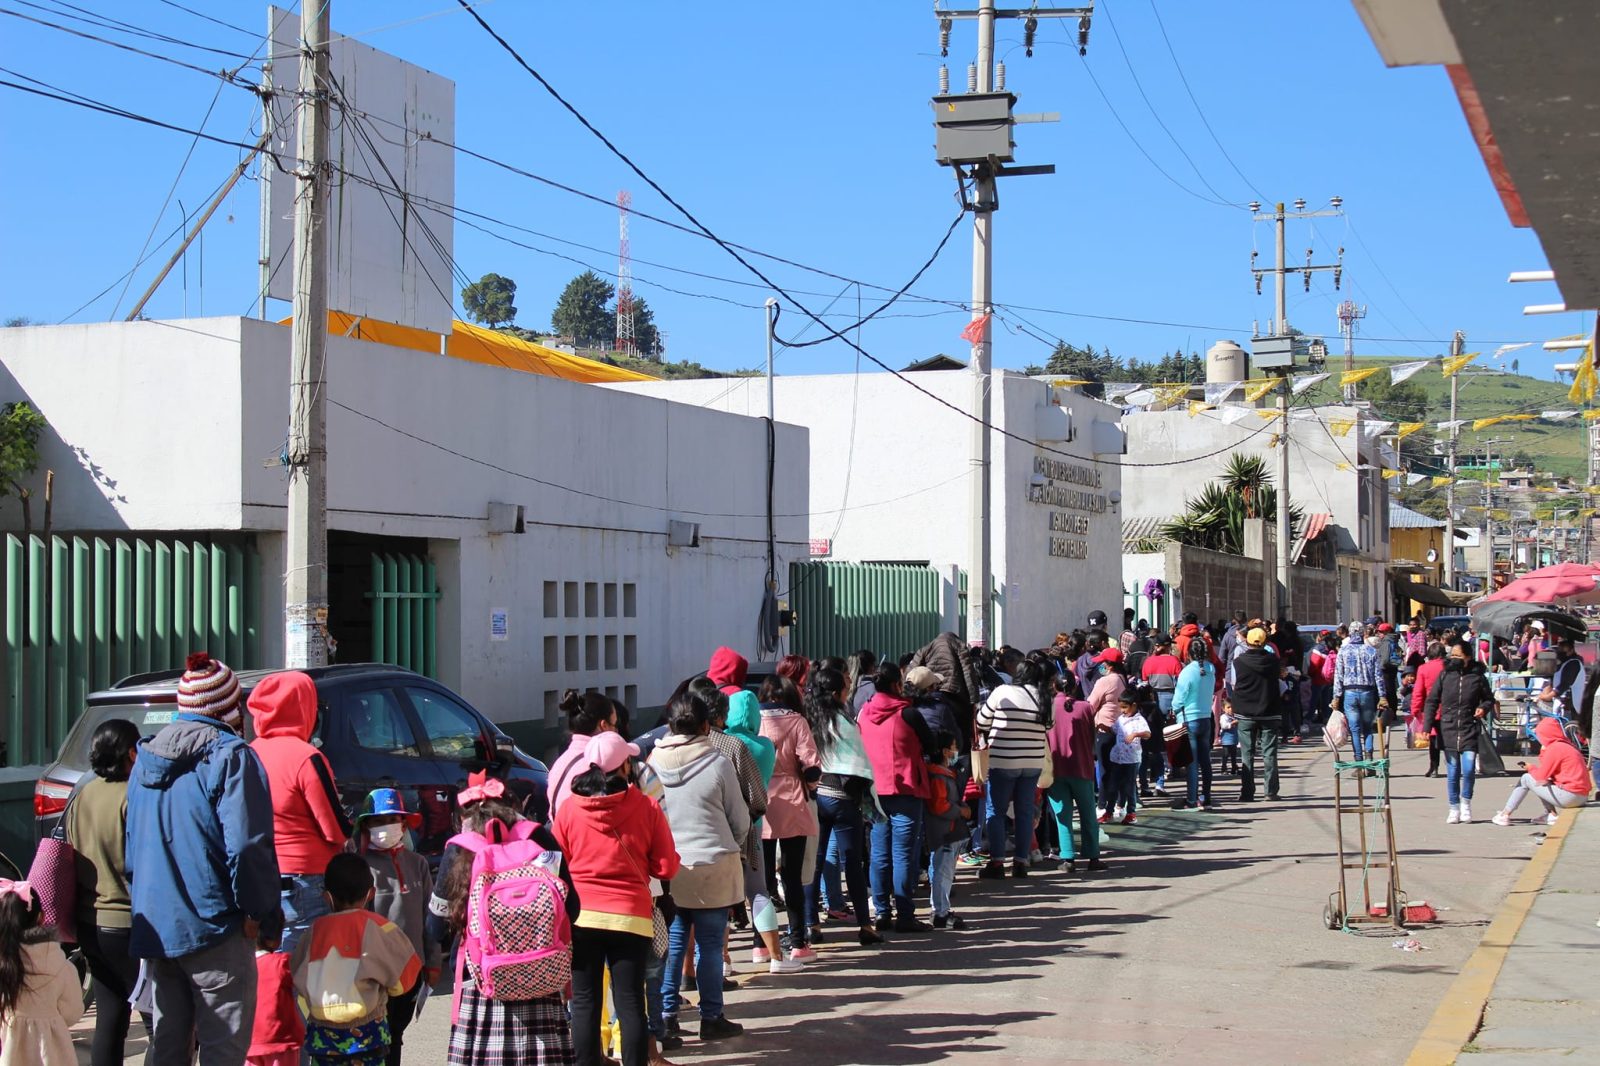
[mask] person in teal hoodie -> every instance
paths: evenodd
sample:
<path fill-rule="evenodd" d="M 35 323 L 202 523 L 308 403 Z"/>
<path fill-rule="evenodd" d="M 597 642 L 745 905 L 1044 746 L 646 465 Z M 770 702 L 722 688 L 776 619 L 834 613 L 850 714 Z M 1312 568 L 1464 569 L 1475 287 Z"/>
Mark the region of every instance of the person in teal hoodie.
<path fill-rule="evenodd" d="M 802 962 L 785 958 L 780 944 L 778 913 L 768 892 L 764 856 L 759 845 L 753 851 L 746 849 L 745 888 L 756 936 L 752 959 L 755 965 L 768 965 L 774 973 L 796 972 L 804 966 Z M 772 741 L 760 733 L 761 718 L 759 702 L 755 694 L 745 689 L 727 695 L 727 716 L 726 733 L 744 745 L 756 763 L 763 789 L 769 784 L 775 768 L 776 750 Z M 752 837 L 759 840 L 761 832 L 761 819 L 754 819 L 750 830 Z"/>
<path fill-rule="evenodd" d="M 1212 713 L 1217 674 L 1202 642 L 1192 642 L 1189 647 L 1189 661 L 1179 673 L 1173 695 L 1172 712 L 1186 726 L 1192 758 L 1187 768 L 1187 800 L 1174 803 L 1174 808 L 1191 807 L 1213 807 L 1212 792 L 1212 750 L 1216 722 Z"/>

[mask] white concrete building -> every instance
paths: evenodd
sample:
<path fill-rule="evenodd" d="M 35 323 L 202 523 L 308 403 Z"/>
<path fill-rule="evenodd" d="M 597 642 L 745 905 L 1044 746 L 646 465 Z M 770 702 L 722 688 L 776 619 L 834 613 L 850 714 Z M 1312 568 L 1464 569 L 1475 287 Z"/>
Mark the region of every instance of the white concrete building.
<path fill-rule="evenodd" d="M 755 658 L 755 624 L 768 564 L 766 427 L 758 419 L 333 335 L 327 359 L 331 629 L 345 662 L 369 659 L 372 602 L 360 586 L 376 553 L 428 556 L 437 567 L 437 676 L 495 719 L 524 735 L 557 726 L 556 704 L 564 688 L 602 688 L 633 706 L 659 706 L 680 679 L 704 668 L 711 649 L 725 642 Z M 205 531 L 251 534 L 261 558 L 260 650 L 264 664 L 282 662 L 285 478 L 278 460 L 288 422 L 290 329 L 250 318 L 7 329 L 0 355 L 0 403 L 26 399 L 48 419 L 42 466 L 56 472 L 53 527 L 58 534 Z M 778 568 L 807 553 L 808 437 L 804 427 L 777 426 L 773 500 Z M 491 504 L 521 505 L 525 532 L 492 532 Z M 668 521 L 699 524 L 696 546 L 668 546 Z M 20 512 L 11 504 L 0 510 L 0 528 L 20 529 Z M 516 506 L 500 509 L 507 530 L 515 525 Z"/>
<path fill-rule="evenodd" d="M 780 376 L 774 388 L 776 419 L 810 430 L 810 537 L 834 559 L 864 562 L 925 562 L 953 577 L 970 565 L 970 430 L 971 376 L 959 370 L 907 373 L 930 397 L 888 374 Z M 1081 626 L 1092 609 L 1118 619 L 1122 601 L 1119 585 L 1122 432 L 1113 406 L 1013 373 L 997 371 L 993 378 L 993 420 L 999 430 L 994 436 L 991 503 L 996 642 L 1031 648 L 1047 643 L 1058 630 Z M 731 380 L 630 383 L 606 386 L 742 415 L 765 415 L 768 389 L 763 377 Z M 947 597 L 945 626 L 957 629 L 954 594 Z"/>
<path fill-rule="evenodd" d="M 1290 419 L 1290 502 L 1303 510 L 1312 528 L 1321 527 L 1332 541 L 1337 561 L 1340 618 L 1363 617 L 1388 608 L 1388 494 L 1378 458 L 1378 442 L 1366 439 L 1358 426 L 1339 436 L 1333 425 L 1357 417 L 1357 411 L 1339 406 L 1310 409 L 1308 417 Z M 1123 473 L 1125 518 L 1163 521 L 1183 512 L 1186 500 L 1221 475 L 1232 453 L 1259 455 L 1267 460 L 1276 480 L 1275 421 L 1267 425 L 1252 412 L 1248 418 L 1229 425 L 1213 410 L 1191 416 L 1186 410 L 1131 413 L 1122 420 L 1128 435 L 1128 464 Z M 1125 586 L 1137 591 L 1150 578 L 1164 575 L 1130 572 L 1123 574 Z M 1235 609 L 1230 605 L 1216 604 L 1215 613 Z"/>

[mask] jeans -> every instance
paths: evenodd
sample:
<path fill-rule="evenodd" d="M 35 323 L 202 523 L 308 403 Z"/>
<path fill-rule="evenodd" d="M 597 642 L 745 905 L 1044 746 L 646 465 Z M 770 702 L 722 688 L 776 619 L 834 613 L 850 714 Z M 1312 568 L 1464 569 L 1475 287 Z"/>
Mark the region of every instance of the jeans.
<path fill-rule="evenodd" d="M 1555 814 L 1557 810 L 1584 806 L 1588 800 L 1588 795 L 1570 792 L 1553 784 L 1538 784 L 1529 773 L 1524 773 L 1516 787 L 1512 791 L 1504 808 L 1508 815 L 1513 813 L 1525 798 L 1530 793 L 1540 800 L 1548 814 Z"/>
<path fill-rule="evenodd" d="M 648 1030 L 658 1041 L 666 1035 L 663 1013 L 663 1002 L 662 989 L 665 972 L 665 956 L 659 957 L 652 953 L 646 965 L 644 986 L 646 1006 L 646 1018 Z"/>
<path fill-rule="evenodd" d="M 1104 777 L 1103 801 L 1101 806 L 1108 815 L 1118 806 L 1124 806 L 1126 816 L 1134 814 L 1137 808 L 1137 790 L 1136 786 L 1137 764 L 1112 762 L 1109 766 Z"/>
<path fill-rule="evenodd" d="M 778 898 L 777 883 L 781 875 L 792 946 L 798 948 L 807 946 L 809 942 L 809 930 L 806 920 L 806 895 L 803 878 L 805 853 L 810 836 L 797 836 L 780 839 L 763 839 L 762 846 L 766 869 L 767 895 L 774 900 Z M 782 859 L 782 870 L 777 869 L 780 850 Z"/>
<path fill-rule="evenodd" d="M 213 946 L 180 958 L 151 960 L 150 968 L 154 981 L 154 1034 L 151 1044 L 151 1061 L 162 1063 L 187 1063 L 196 1038 L 198 1043 L 198 1066 L 236 1066 L 243 1061 L 250 1045 L 257 1002 L 257 972 L 253 943 L 235 932 Z"/>
<path fill-rule="evenodd" d="M 842 910 L 846 900 L 842 874 L 843 865 L 837 837 L 827 840 L 825 848 L 822 842 L 829 834 L 819 829 L 819 851 L 822 857 L 815 883 L 820 888 L 820 895 L 814 898 L 808 892 L 808 899 L 811 912 L 808 916 L 812 924 L 817 924 L 819 909 Z M 826 797 L 818 796 L 818 819 L 820 828 L 822 820 L 822 804 Z M 857 819 L 859 830 L 859 809 Z"/>
<path fill-rule="evenodd" d="M 844 900 L 839 885 L 841 866 L 858 925 L 868 921 L 866 875 L 862 851 L 862 819 L 859 804 L 849 799 L 818 795 L 817 810 L 819 829 L 819 853 L 833 858 L 819 864 L 818 876 L 806 889 L 808 917 L 811 924 L 816 924 L 820 905 L 819 894 L 826 887 L 828 906 L 838 909 Z M 827 883 L 830 867 L 833 879 L 832 888 Z"/>
<path fill-rule="evenodd" d="M 572 985 L 571 1026 L 577 1066 L 600 1066 L 604 1058 L 601 1046 L 601 1017 L 604 1006 L 602 987 L 606 970 L 610 969 L 612 1002 L 622 1036 L 622 1066 L 647 1066 L 646 1013 L 644 987 L 646 966 L 650 956 L 651 938 L 617 930 L 601 930 L 579 926 L 572 930 Z M 720 963 L 721 935 L 713 944 Z M 720 991 L 721 974 L 716 979 Z"/>
<path fill-rule="evenodd" d="M 280 894 L 285 923 L 281 951 L 292 953 L 300 938 L 308 932 L 312 923 L 318 918 L 331 912 L 324 894 L 324 877 L 320 874 L 287 875 L 282 878 L 283 887 Z"/>
<path fill-rule="evenodd" d="M 662 1009 L 665 1016 L 676 1017 L 681 1004 L 681 986 L 684 962 L 691 928 L 695 942 L 695 966 L 700 999 L 698 1012 L 703 1021 L 721 1017 L 724 1009 L 723 979 L 724 967 L 722 951 L 728 914 L 727 908 L 695 909 L 680 907 L 670 929 L 668 953 L 662 987 Z"/>
<path fill-rule="evenodd" d="M 951 889 L 953 885 L 958 847 L 958 843 L 947 843 L 932 851 L 929 862 L 930 902 L 934 917 L 941 917 L 949 914 L 951 910 Z"/>
<path fill-rule="evenodd" d="M 1356 760 L 1370 759 L 1373 752 L 1377 713 L 1378 693 L 1375 688 L 1350 688 L 1342 693 L 1342 710 L 1346 717 Z"/>
<path fill-rule="evenodd" d="M 1213 770 L 1211 753 L 1215 720 L 1209 716 L 1186 723 L 1188 742 L 1192 758 L 1187 768 L 1187 802 L 1191 807 L 1202 801 L 1210 802 L 1212 790 L 1212 778 Z"/>
<path fill-rule="evenodd" d="M 1267 796 L 1277 796 L 1279 789 L 1278 751 L 1282 720 L 1277 718 L 1255 720 L 1238 718 L 1238 729 L 1243 759 L 1241 799 L 1247 801 L 1254 799 L 1256 779 L 1255 772 L 1258 751 L 1262 759 Z"/>
<path fill-rule="evenodd" d="M 91 1051 L 91 1063 L 95 1066 L 122 1066 L 126 1039 L 131 1017 L 129 998 L 138 975 L 139 962 L 129 955 L 130 929 L 98 927 L 86 915 L 78 923 L 79 943 L 91 977 L 96 1019 Z M 144 1017 L 147 1032 L 151 1026 L 151 1018 Z"/>
<path fill-rule="evenodd" d="M 1100 830 L 1096 820 L 1094 786 L 1091 779 L 1057 778 L 1047 791 L 1047 799 L 1057 822 L 1059 853 L 1062 860 L 1071 861 L 1077 857 L 1071 823 L 1071 811 L 1076 808 L 1080 840 L 1084 858 L 1091 860 L 1098 859 Z"/>
<path fill-rule="evenodd" d="M 1475 750 L 1455 751 L 1445 750 L 1447 781 L 1447 794 L 1449 805 L 1454 806 L 1463 801 L 1471 801 L 1473 792 L 1477 754 Z"/>
<path fill-rule="evenodd" d="M 1003 861 L 1006 839 L 1006 814 L 1013 810 L 1013 853 L 1016 862 L 1026 864 L 1031 856 L 1035 807 L 1035 796 L 1040 770 L 991 769 L 988 776 L 986 833 L 991 863 Z"/>
<path fill-rule="evenodd" d="M 871 832 L 871 890 L 879 920 L 894 918 L 907 923 L 915 919 L 913 897 L 918 878 L 924 804 L 920 796 L 880 795 L 879 802 L 888 819 L 873 824 Z"/>

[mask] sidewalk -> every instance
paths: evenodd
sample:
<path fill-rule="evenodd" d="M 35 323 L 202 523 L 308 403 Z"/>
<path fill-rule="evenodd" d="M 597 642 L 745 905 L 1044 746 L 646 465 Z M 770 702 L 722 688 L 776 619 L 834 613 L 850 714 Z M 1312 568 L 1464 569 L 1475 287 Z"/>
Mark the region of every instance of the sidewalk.
<path fill-rule="evenodd" d="M 1484 1011 L 1482 1025 L 1474 1039 L 1464 1047 L 1460 1061 L 1471 1066 L 1516 1066 L 1560 1060 L 1595 1061 L 1600 1034 L 1600 988 L 1594 980 L 1594 964 L 1600 960 L 1600 931 L 1595 924 L 1600 915 L 1600 812 L 1584 809 L 1563 817 L 1570 820 L 1556 861 L 1510 945 Z M 1520 825 L 1502 831 L 1530 837 L 1538 829 Z M 1554 838 L 1541 847 L 1557 846 Z"/>

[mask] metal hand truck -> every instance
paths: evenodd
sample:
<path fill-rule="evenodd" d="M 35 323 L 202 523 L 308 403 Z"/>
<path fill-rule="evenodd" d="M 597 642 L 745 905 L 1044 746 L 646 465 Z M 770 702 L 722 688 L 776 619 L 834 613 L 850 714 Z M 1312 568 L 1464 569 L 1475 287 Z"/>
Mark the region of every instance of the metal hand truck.
<path fill-rule="evenodd" d="M 1335 760 L 1334 797 L 1336 840 L 1339 877 L 1337 890 L 1331 894 L 1322 914 L 1326 928 L 1351 932 L 1353 927 L 1386 925 L 1397 931 L 1405 928 L 1406 898 L 1400 887 L 1399 867 L 1389 790 L 1390 762 L 1382 714 L 1377 723 L 1377 758 L 1346 761 Z M 1346 849 L 1345 818 L 1352 816 L 1356 819 L 1360 861 L 1353 861 Z M 1360 910 L 1351 909 L 1352 894 L 1348 883 L 1350 871 L 1359 871 Z M 1347 804 L 1345 773 L 1349 772 L 1355 784 L 1353 804 Z M 1375 887 L 1373 873 L 1381 869 L 1384 879 Z M 1369 795 L 1368 782 L 1377 782 Z M 1373 824 L 1369 830 L 1367 817 L 1372 816 Z"/>

